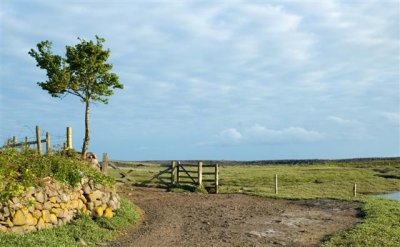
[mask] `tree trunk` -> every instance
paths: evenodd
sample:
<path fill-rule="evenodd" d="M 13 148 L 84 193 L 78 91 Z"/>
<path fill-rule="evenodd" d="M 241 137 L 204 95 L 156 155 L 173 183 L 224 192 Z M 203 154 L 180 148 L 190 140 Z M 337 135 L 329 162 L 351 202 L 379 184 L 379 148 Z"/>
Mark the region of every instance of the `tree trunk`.
<path fill-rule="evenodd" d="M 85 115 L 85 135 L 82 150 L 82 158 L 84 159 L 86 155 L 86 153 L 88 149 L 90 138 L 90 134 L 89 119 L 90 101 L 91 100 L 87 100 L 86 102 Z"/>

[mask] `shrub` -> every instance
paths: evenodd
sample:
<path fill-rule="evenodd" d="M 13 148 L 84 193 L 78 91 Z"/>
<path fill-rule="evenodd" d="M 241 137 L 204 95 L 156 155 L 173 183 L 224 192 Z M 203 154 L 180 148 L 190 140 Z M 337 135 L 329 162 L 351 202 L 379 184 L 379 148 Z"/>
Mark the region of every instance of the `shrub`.
<path fill-rule="evenodd" d="M 6 200 L 12 196 L 17 196 L 27 187 L 40 185 L 43 178 L 47 177 L 51 177 L 59 181 L 67 184 L 73 187 L 80 181 L 83 176 L 87 176 L 96 182 L 104 185 L 112 185 L 115 183 L 114 179 L 99 172 L 88 164 L 76 158 L 77 156 L 72 152 L 57 152 L 53 155 L 47 156 L 40 156 L 35 151 L 31 150 L 18 151 L 13 149 L 6 149 L 1 151 L 0 152 L 0 201 Z"/>

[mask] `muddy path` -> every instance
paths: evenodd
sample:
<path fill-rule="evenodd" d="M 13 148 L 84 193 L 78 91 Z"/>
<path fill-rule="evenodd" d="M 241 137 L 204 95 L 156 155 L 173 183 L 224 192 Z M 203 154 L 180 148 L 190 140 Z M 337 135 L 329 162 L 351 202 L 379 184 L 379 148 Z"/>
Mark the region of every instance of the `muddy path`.
<path fill-rule="evenodd" d="M 362 220 L 358 216 L 360 204 L 352 202 L 346 202 L 326 199 L 316 200 L 278 200 L 240 194 L 217 194 L 174 193 L 152 188 L 135 188 L 120 187 L 120 193 L 131 200 L 144 211 L 141 223 L 136 227 L 127 231 L 121 238 L 113 242 L 108 243 L 107 246 L 138 246 L 142 247 L 151 246 L 283 246 L 316 246 L 327 236 L 341 229 L 349 228 Z"/>

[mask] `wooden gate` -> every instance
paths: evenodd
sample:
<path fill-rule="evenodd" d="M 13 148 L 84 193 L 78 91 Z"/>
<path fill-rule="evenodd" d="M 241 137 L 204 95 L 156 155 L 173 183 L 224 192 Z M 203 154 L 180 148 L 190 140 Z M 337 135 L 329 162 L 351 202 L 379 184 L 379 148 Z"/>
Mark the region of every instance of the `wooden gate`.
<path fill-rule="evenodd" d="M 174 161 L 171 164 L 171 184 L 174 185 L 187 184 L 194 185 L 199 187 L 213 190 L 214 193 L 218 193 L 218 189 L 219 185 L 218 181 L 219 179 L 219 168 L 217 163 L 213 164 L 204 164 L 203 162 L 199 162 L 196 164 L 183 163 Z"/>

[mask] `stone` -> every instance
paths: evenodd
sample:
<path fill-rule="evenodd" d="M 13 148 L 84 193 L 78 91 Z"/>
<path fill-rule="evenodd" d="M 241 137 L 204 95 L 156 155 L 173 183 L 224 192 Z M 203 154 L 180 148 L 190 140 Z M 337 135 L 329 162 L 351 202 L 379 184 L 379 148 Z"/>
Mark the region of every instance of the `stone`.
<path fill-rule="evenodd" d="M 110 208 L 106 208 L 104 212 L 104 216 L 107 218 L 112 218 L 113 216 L 113 212 Z"/>
<path fill-rule="evenodd" d="M 56 215 L 51 213 L 50 216 L 50 222 L 53 224 L 57 225 L 58 221 L 57 220 L 57 216 Z"/>
<path fill-rule="evenodd" d="M 101 200 L 97 200 L 95 201 L 94 202 L 94 207 L 98 207 L 102 205 L 102 201 Z"/>
<path fill-rule="evenodd" d="M 33 214 L 32 212 L 33 217 L 37 218 L 37 219 L 41 217 L 42 216 L 42 212 L 39 210 L 34 210 Z"/>
<path fill-rule="evenodd" d="M 37 224 L 37 219 L 34 217 L 33 216 L 31 213 L 27 213 L 26 215 L 25 213 L 26 221 L 26 225 L 30 225 L 32 226 Z"/>
<path fill-rule="evenodd" d="M 56 208 L 52 208 L 50 211 L 50 213 L 52 213 L 56 215 L 60 212 L 58 211 L 62 211 L 60 209 Z"/>
<path fill-rule="evenodd" d="M 25 215 L 22 210 L 18 210 L 13 217 L 13 223 L 16 227 L 17 226 L 25 225 L 27 220 Z"/>
<path fill-rule="evenodd" d="M 50 210 L 52 207 L 52 203 L 48 201 L 44 203 L 43 208 L 46 210 Z"/>
<path fill-rule="evenodd" d="M 84 195 L 85 194 L 90 194 L 92 191 L 89 185 L 87 183 L 83 188 Z"/>
<path fill-rule="evenodd" d="M 88 204 L 87 202 L 87 206 L 88 210 L 92 211 L 94 208 L 94 203 L 93 202 L 89 202 Z"/>
<path fill-rule="evenodd" d="M 81 197 L 80 195 L 80 200 L 84 201 L 83 202 L 83 203 L 87 203 L 87 201 L 86 197 L 82 195 Z"/>
<path fill-rule="evenodd" d="M 14 197 L 12 198 L 11 199 L 12 203 L 14 204 L 18 204 L 20 201 L 18 197 Z"/>
<path fill-rule="evenodd" d="M 36 202 L 35 205 L 35 209 L 38 210 L 42 210 L 43 208 L 43 204 L 42 204 L 38 202 Z"/>
<path fill-rule="evenodd" d="M 10 218 L 8 218 L 7 217 L 6 222 L 8 226 L 9 228 L 10 226 L 10 228 L 14 226 L 14 225 Z"/>
<path fill-rule="evenodd" d="M 22 226 L 22 227 L 25 233 L 26 232 L 32 232 L 37 230 L 35 226 L 31 226 L 25 225 L 26 226 Z"/>
<path fill-rule="evenodd" d="M 28 209 L 29 212 L 32 213 L 34 212 L 35 208 L 35 206 L 29 206 Z"/>
<path fill-rule="evenodd" d="M 57 203 L 57 201 L 56 197 L 52 196 L 54 197 L 50 197 L 49 200 L 51 203 Z"/>
<path fill-rule="evenodd" d="M 103 216 L 104 211 L 102 207 L 97 207 L 95 211 L 96 215 L 96 216 L 100 217 Z"/>
<path fill-rule="evenodd" d="M 50 216 L 50 212 L 47 210 L 43 210 L 42 213 L 42 217 L 45 223 L 47 223 L 51 221 Z"/>
<path fill-rule="evenodd" d="M 5 218 L 3 213 L 0 213 L 0 221 L 4 221 Z"/>
<path fill-rule="evenodd" d="M 45 195 L 42 191 L 38 191 L 40 192 L 35 193 L 35 197 L 36 201 L 40 203 L 44 203 L 44 202 L 46 198 L 45 199 Z"/>
<path fill-rule="evenodd" d="M 15 226 L 10 229 L 12 233 L 19 234 L 23 234 L 25 230 L 24 229 L 22 226 Z"/>
<path fill-rule="evenodd" d="M 39 218 L 38 222 L 36 226 L 38 230 L 45 229 L 46 225 L 45 227 L 45 222 L 43 218 Z"/>
<path fill-rule="evenodd" d="M 64 203 L 70 201 L 71 199 L 71 197 L 69 195 L 65 194 L 61 194 L 59 197 L 62 203 L 63 201 Z"/>
<path fill-rule="evenodd" d="M 75 199 L 75 200 L 70 201 L 69 204 L 69 208 L 75 209 L 78 208 L 79 204 L 78 200 Z"/>
<path fill-rule="evenodd" d="M 118 208 L 117 205 L 117 203 L 115 201 L 111 200 L 108 202 L 107 201 L 107 206 L 112 210 L 114 211 L 115 210 Z"/>
<path fill-rule="evenodd" d="M 0 232 L 6 232 L 8 228 L 0 224 Z"/>
<path fill-rule="evenodd" d="M 95 184 L 95 189 L 102 190 L 104 189 L 104 186 L 101 184 Z"/>
<path fill-rule="evenodd" d="M 36 191 L 36 188 L 32 186 L 31 186 L 27 188 L 26 191 L 26 195 L 29 196 L 33 195 Z"/>
<path fill-rule="evenodd" d="M 8 207 L 4 206 L 3 209 L 3 216 L 6 217 L 10 216 L 10 211 Z"/>

